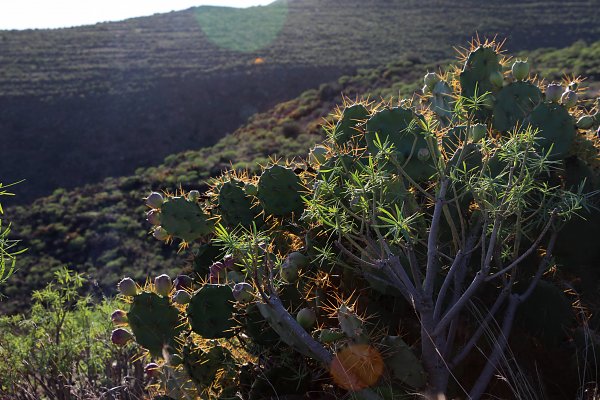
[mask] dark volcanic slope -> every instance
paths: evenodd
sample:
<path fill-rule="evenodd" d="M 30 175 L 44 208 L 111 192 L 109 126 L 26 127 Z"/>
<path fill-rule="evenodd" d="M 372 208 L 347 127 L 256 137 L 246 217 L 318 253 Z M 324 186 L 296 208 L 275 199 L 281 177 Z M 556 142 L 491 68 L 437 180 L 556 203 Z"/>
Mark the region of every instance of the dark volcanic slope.
<path fill-rule="evenodd" d="M 507 37 L 511 50 L 567 45 L 578 39 L 600 40 L 600 8 L 597 1 L 413 0 L 281 0 L 270 6 L 239 10 L 205 7 L 121 22 L 58 30 L 0 31 L 0 135 L 2 142 L 0 169 L 4 182 L 25 178 L 28 183 L 18 188 L 20 202 L 29 201 L 58 187 L 71 187 L 133 172 L 136 167 L 153 165 L 170 153 L 206 146 L 242 124 L 253 112 L 264 111 L 278 102 L 295 97 L 304 90 L 361 67 L 385 64 L 403 56 L 432 60 L 450 55 L 452 46 L 463 43 L 476 33 Z"/>
<path fill-rule="evenodd" d="M 280 104 L 268 111 L 254 116 L 234 134 L 225 137 L 212 147 L 175 154 L 166 158 L 164 163 L 156 167 L 139 169 L 135 175 L 104 180 L 100 183 L 69 190 L 58 190 L 51 196 L 39 199 L 27 206 L 11 207 L 5 210 L 6 218 L 13 221 L 15 238 L 21 238 L 29 249 L 18 261 L 19 270 L 3 289 L 8 298 L 0 302 L 0 311 L 13 311 L 26 306 L 32 289 L 40 288 L 51 279 L 55 270 L 61 266 L 69 265 L 96 281 L 105 293 L 113 292 L 115 283 L 125 274 L 142 280 L 149 274 L 167 271 L 180 271 L 186 260 L 175 254 L 176 246 L 161 245 L 148 234 L 149 226 L 144 220 L 145 207 L 142 198 L 151 190 L 164 190 L 173 191 L 182 186 L 185 190 L 206 188 L 204 181 L 232 165 L 236 168 L 257 168 L 258 164 L 266 165 L 269 157 L 304 157 L 312 144 L 321 140 L 323 132 L 319 125 L 335 106 L 342 103 L 340 92 L 350 97 L 365 96 L 376 99 L 410 95 L 420 86 L 425 71 L 437 69 L 435 64 L 428 65 L 410 60 L 401 60 L 385 67 L 363 70 L 353 77 L 345 76 L 334 82 L 305 92 L 297 98 Z M 534 70 L 550 80 L 558 80 L 563 72 L 580 74 L 589 77 L 584 86 L 590 86 L 589 94 L 600 96 L 600 41 L 590 46 L 579 44 L 563 50 L 552 51 L 546 50 L 529 53 Z M 437 65 L 448 65 L 445 60 Z M 590 240 L 597 240 L 592 234 Z"/>

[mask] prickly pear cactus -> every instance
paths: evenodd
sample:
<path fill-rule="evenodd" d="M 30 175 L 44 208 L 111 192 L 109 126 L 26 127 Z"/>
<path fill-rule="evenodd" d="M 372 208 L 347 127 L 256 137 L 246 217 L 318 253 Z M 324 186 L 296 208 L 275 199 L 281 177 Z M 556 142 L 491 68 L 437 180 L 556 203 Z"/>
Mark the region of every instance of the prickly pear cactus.
<path fill-rule="evenodd" d="M 127 315 L 129 325 L 135 337 L 136 342 L 146 349 L 155 357 L 162 357 L 162 353 L 165 346 L 173 347 L 176 343 L 176 338 L 181 330 L 181 322 L 178 310 L 170 302 L 168 297 L 162 297 L 155 293 L 149 291 L 145 291 L 133 297 L 130 309 Z"/>
<path fill-rule="evenodd" d="M 182 196 L 180 197 L 173 197 L 166 200 L 160 207 L 160 220 L 161 224 L 157 229 L 161 228 L 171 237 L 179 238 L 185 242 L 191 242 L 209 234 L 213 231 L 213 223 L 210 218 L 195 201 L 191 201 Z"/>
<path fill-rule="evenodd" d="M 333 138 L 336 144 L 341 145 L 350 141 L 353 137 L 357 137 L 360 142 L 362 135 L 356 127 L 363 123 L 369 118 L 369 112 L 363 104 L 354 104 L 344 108 L 338 122 L 336 123 Z"/>
<path fill-rule="evenodd" d="M 192 330 L 207 339 L 224 338 L 228 338 L 234 335 L 233 328 L 235 327 L 235 323 L 232 317 L 234 309 L 233 304 L 235 300 L 233 296 L 231 287 L 227 285 L 209 284 L 205 284 L 194 294 L 188 307 L 187 314 Z"/>
<path fill-rule="evenodd" d="M 218 204 L 221 217 L 226 226 L 234 228 L 240 225 L 248 228 L 254 222 L 258 222 L 256 219 L 261 210 L 257 204 L 253 204 L 252 199 L 248 196 L 244 190 L 245 184 L 242 180 L 231 179 L 224 182 L 220 185 L 218 197 Z"/>
<path fill-rule="evenodd" d="M 264 210 L 267 214 L 279 217 L 287 216 L 293 213 L 299 214 L 303 211 L 302 190 L 301 181 L 292 169 L 278 165 L 273 165 L 263 171 L 258 184 L 258 197 Z"/>
<path fill-rule="evenodd" d="M 478 332 L 479 321 L 451 301 L 473 294 L 472 303 L 490 308 L 504 294 L 512 301 L 527 293 L 518 286 L 531 280 L 544 279 L 518 317 L 536 312 L 539 303 L 547 302 L 559 307 L 563 322 L 572 322 L 569 305 L 550 281 L 533 264 L 546 259 L 552 248 L 534 241 L 544 225 L 550 231 L 568 224 L 568 216 L 584 198 L 578 185 L 586 176 L 585 192 L 597 189 L 600 161 L 596 132 L 600 123 L 600 104 L 582 103 L 577 80 L 561 85 L 548 85 L 531 77 L 529 64 L 520 61 L 510 66 L 494 42 L 476 43 L 464 54 L 462 66 L 443 73 L 427 73 L 422 94 L 393 107 L 391 103 L 347 102 L 328 120 L 326 141 L 312 148 L 306 162 L 272 163 L 257 176 L 231 171 L 216 179 L 208 192 L 168 197 L 154 192 L 145 200 L 151 211 L 145 215 L 156 238 L 168 241 L 176 236 L 192 248 L 186 279 L 157 279 L 156 290 L 139 288 L 132 280 L 122 280 L 121 292 L 132 299 L 130 310 L 114 312 L 114 342 L 122 346 L 133 338 L 157 359 L 167 350 L 167 362 L 152 369 L 166 371 L 157 377 L 167 395 L 177 379 L 194 383 L 194 398 L 251 399 L 316 395 L 324 398 L 395 399 L 422 390 L 424 396 L 453 389 L 435 387 L 437 368 L 443 364 L 459 382 L 471 380 L 459 366 L 463 355 L 458 347 L 457 326 L 465 336 Z M 549 318 L 523 318 L 533 324 L 527 334 L 540 336 L 539 330 L 548 326 L 554 339 L 570 327 L 547 324 L 554 311 L 547 310 Z M 561 236 L 554 245 L 559 265 L 554 265 L 557 275 L 568 269 L 559 264 L 572 257 L 577 247 Z M 515 180 L 527 175 L 528 190 L 510 192 Z M 459 284 L 489 279 L 484 290 L 473 290 Z M 473 340 L 477 350 L 492 348 L 484 339 Z M 430 361 L 441 351 L 445 363 Z M 456 311 L 457 317 L 445 326 L 440 325 Z M 511 269 L 515 258 L 526 265 Z M 527 257 L 518 256 L 529 246 L 533 246 Z M 591 208 L 588 220 L 597 222 Z M 505 304 L 496 309 L 510 310 L 512 306 Z M 466 250 L 466 245 L 487 247 Z M 559 218 L 551 225 L 546 218 Z M 435 341 L 435 351 L 426 346 Z"/>

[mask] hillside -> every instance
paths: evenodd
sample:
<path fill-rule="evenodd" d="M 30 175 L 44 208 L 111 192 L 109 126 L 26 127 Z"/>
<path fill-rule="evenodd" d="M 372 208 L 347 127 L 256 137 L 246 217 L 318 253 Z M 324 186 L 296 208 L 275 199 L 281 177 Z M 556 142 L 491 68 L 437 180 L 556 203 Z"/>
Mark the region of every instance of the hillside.
<path fill-rule="evenodd" d="M 232 165 L 236 168 L 257 168 L 257 164 L 265 164 L 269 157 L 303 157 L 311 145 L 322 138 L 322 121 L 342 99 L 338 93 L 343 93 L 349 97 L 368 96 L 374 99 L 408 96 L 420 87 L 423 74 L 444 65 L 445 61 L 429 65 L 405 59 L 379 68 L 362 70 L 355 76 L 345 76 L 336 81 L 305 92 L 298 98 L 278 105 L 267 112 L 252 117 L 247 124 L 212 147 L 168 156 L 161 166 L 137 170 L 135 175 L 121 178 L 109 178 L 98 184 L 85 186 L 71 191 L 61 190 L 28 206 L 9 208 L 5 213 L 13 220 L 16 231 L 30 249 L 20 260 L 20 269 L 5 292 L 10 298 L 0 304 L 3 311 L 13 311 L 24 306 L 23 302 L 33 288 L 39 288 L 50 279 L 54 270 L 63 265 L 69 265 L 87 274 L 98 283 L 98 293 L 112 293 L 116 281 L 125 274 L 141 279 L 153 272 L 166 270 L 179 271 L 186 265 L 186 259 L 175 255 L 176 248 L 160 245 L 148 235 L 149 226 L 144 220 L 145 207 L 141 198 L 151 190 L 175 190 L 181 185 L 184 189 L 197 188 L 200 183 Z M 570 65 L 574 69 L 566 72 L 586 74 L 589 94 L 600 95 L 600 41 L 590 45 L 579 43 L 563 50 L 542 50 L 529 54 L 533 65 L 542 75 L 554 80 L 562 78 L 554 69 L 554 65 Z"/>
<path fill-rule="evenodd" d="M 579 39 L 600 40 L 600 9 L 588 0 L 565 1 L 527 1 L 425 0 L 421 1 L 353 0 L 280 0 L 269 6 L 240 10 L 205 7 L 118 22 L 54 30 L 0 31 L 0 130 L 3 148 L 0 167 L 5 182 L 26 179 L 28 183 L 18 188 L 18 201 L 25 203 L 61 187 L 67 189 L 99 181 L 106 177 L 132 174 L 135 168 L 151 166 L 169 154 L 213 144 L 227 132 L 232 132 L 256 112 L 263 112 L 280 102 L 294 98 L 305 90 L 361 68 L 387 64 L 401 57 L 429 62 L 451 56 L 448 50 L 476 34 L 505 36 L 512 51 L 549 46 L 566 46 Z"/>

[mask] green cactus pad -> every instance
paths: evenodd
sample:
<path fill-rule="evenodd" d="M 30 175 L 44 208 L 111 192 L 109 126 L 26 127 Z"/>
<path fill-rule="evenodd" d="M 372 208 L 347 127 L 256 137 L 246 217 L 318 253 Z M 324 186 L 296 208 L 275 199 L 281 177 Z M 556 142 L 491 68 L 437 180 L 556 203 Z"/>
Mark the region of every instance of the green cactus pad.
<path fill-rule="evenodd" d="M 197 203 L 189 201 L 183 197 L 173 197 L 161 205 L 161 226 L 171 235 L 189 242 L 212 233 L 214 224 L 204 212 Z"/>
<path fill-rule="evenodd" d="M 526 124 L 530 124 L 533 128 L 539 130 L 538 136 L 541 138 L 537 143 L 544 153 L 550 152 L 550 157 L 554 159 L 563 158 L 568 155 L 575 137 L 575 122 L 573 118 L 565 107 L 559 104 L 551 103 L 541 103 L 534 109 L 525 122 Z"/>
<path fill-rule="evenodd" d="M 361 134 L 355 129 L 358 125 L 368 119 L 369 113 L 367 109 L 361 104 L 356 104 L 345 108 L 340 119 L 337 123 L 333 135 L 333 139 L 337 145 L 342 145 L 351 140 L 352 137 Z"/>
<path fill-rule="evenodd" d="M 460 75 L 461 91 L 462 96 L 471 98 L 477 93 L 478 97 L 486 92 L 495 92 L 496 86 L 491 82 L 490 77 L 493 72 L 502 72 L 502 67 L 499 61 L 500 57 L 495 51 L 493 47 L 487 47 L 481 46 L 470 53 L 464 65 Z"/>
<path fill-rule="evenodd" d="M 393 145 L 398 161 L 406 173 L 415 181 L 421 181 L 429 178 L 436 172 L 430 156 L 428 160 L 420 160 L 418 157 L 419 150 L 428 148 L 424 133 L 419 123 L 422 118 L 409 109 L 398 107 L 383 110 L 375 114 L 368 120 L 366 125 L 367 131 L 366 135 L 368 150 L 374 154 L 378 152 L 376 141 L 378 137 L 381 143 L 388 142 Z M 391 164 L 388 168 L 395 168 Z"/>
<path fill-rule="evenodd" d="M 511 130 L 525 119 L 543 99 L 543 95 L 538 87 L 528 82 L 514 82 L 501 90 L 497 95 L 493 111 L 493 125 L 495 129 L 504 132 Z"/>
<path fill-rule="evenodd" d="M 220 213 L 224 223 L 230 227 L 236 227 L 239 225 L 247 227 L 250 226 L 260 212 L 259 208 L 254 206 L 250 197 L 245 194 L 244 187 L 244 182 L 233 179 L 222 184 L 219 191 L 218 202 Z"/>
<path fill-rule="evenodd" d="M 234 309 L 233 303 L 235 301 L 230 287 L 226 285 L 210 284 L 206 284 L 201 288 L 195 292 L 187 310 L 187 314 L 192 330 L 206 339 L 227 338 L 232 337 L 234 333 L 233 330 L 236 324 L 232 317 Z"/>
<path fill-rule="evenodd" d="M 424 386 L 426 382 L 426 374 L 422 364 L 413 351 L 399 336 L 385 336 L 381 342 L 382 352 L 384 356 L 384 361 L 387 367 L 390 371 L 393 378 L 413 387 L 414 388 L 420 388 Z"/>
<path fill-rule="evenodd" d="M 138 344 L 149 350 L 153 357 L 162 357 L 162 353 L 164 345 L 174 346 L 176 337 L 182 329 L 181 322 L 178 310 L 170 304 L 169 299 L 150 292 L 143 292 L 134 297 L 128 314 L 129 324 Z"/>
<path fill-rule="evenodd" d="M 264 210 L 268 214 L 280 217 L 286 216 L 292 213 L 300 214 L 303 210 L 304 205 L 301 197 L 303 189 L 299 178 L 292 169 L 278 165 L 274 165 L 264 170 L 258 184 L 258 197 Z"/>

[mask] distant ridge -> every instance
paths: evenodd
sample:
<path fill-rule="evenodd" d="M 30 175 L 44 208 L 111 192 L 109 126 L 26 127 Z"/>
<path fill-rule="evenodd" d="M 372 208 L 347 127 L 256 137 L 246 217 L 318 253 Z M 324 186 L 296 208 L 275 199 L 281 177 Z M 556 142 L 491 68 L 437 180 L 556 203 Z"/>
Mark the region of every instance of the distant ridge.
<path fill-rule="evenodd" d="M 69 188 L 100 181 L 106 177 L 132 174 L 136 168 L 155 165 L 169 154 L 210 145 L 245 122 L 249 116 L 299 95 L 302 91 L 362 68 L 384 65 L 405 57 L 425 62 L 442 59 L 452 55 L 452 46 L 466 42 L 475 34 L 505 37 L 511 51 L 549 46 L 562 47 L 580 39 L 591 41 L 600 39 L 600 7 L 588 0 L 561 1 L 447 0 L 281 0 L 272 7 L 257 7 L 264 13 L 273 11 L 279 21 L 246 42 L 245 51 L 231 50 L 231 39 L 210 28 L 210 21 L 236 21 L 233 13 L 247 13 L 248 20 L 255 10 L 228 10 L 217 7 L 203 7 L 127 20 L 66 29 L 15 31 L 0 31 L 0 135 L 2 139 L 1 169 L 3 181 L 28 180 L 18 190 L 18 201 L 25 203 L 61 187 Z M 256 50 L 249 45 L 264 37 L 263 46 Z M 224 33 L 245 25 L 233 22 Z M 241 29 L 238 35 L 249 35 L 248 29 Z M 287 8 L 282 21 L 281 5 Z"/>

